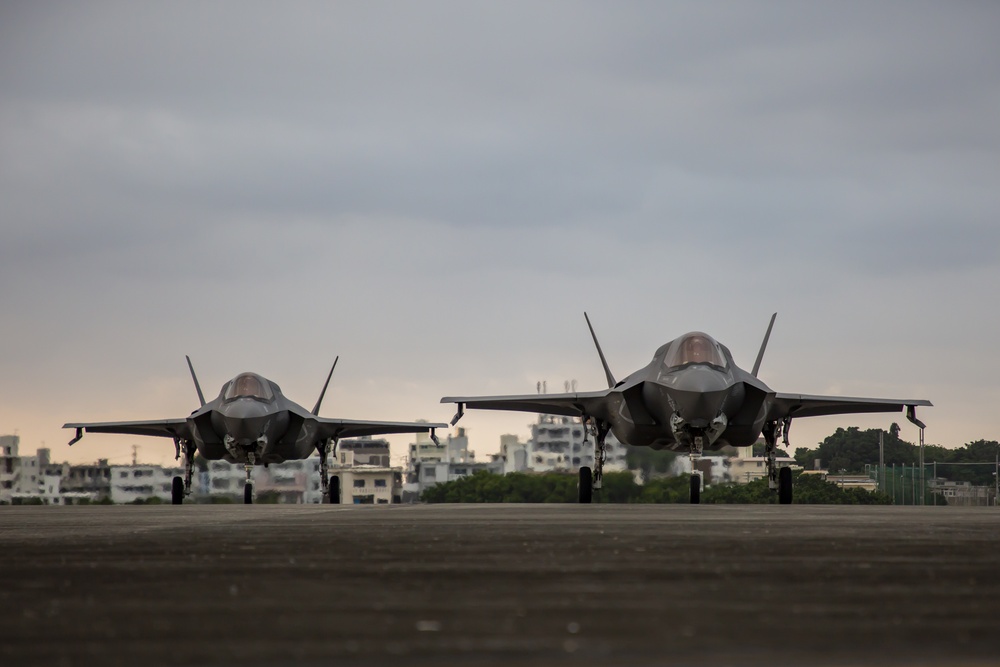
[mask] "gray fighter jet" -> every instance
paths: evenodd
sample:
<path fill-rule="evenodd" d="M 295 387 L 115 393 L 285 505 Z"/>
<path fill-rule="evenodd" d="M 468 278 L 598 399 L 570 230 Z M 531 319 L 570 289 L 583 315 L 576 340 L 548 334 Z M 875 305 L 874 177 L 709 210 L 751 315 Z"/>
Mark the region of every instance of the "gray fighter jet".
<path fill-rule="evenodd" d="M 195 451 L 208 460 L 223 460 L 245 466 L 244 503 L 251 504 L 253 497 L 251 471 L 254 466 L 308 458 L 315 451 L 319 452 L 324 502 L 338 503 L 340 498 L 339 477 L 329 476 L 328 455 L 336 453 L 337 441 L 342 438 L 399 433 L 421 433 L 429 431 L 436 443 L 435 429 L 448 427 L 442 423 L 371 421 L 323 418 L 317 415 L 339 358 L 335 361 L 313 410 L 309 411 L 285 397 L 277 384 L 255 373 L 242 373 L 224 385 L 216 399 L 206 403 L 191 361 L 186 358 L 201 406 L 185 418 L 144 421 L 89 423 L 67 423 L 63 427 L 76 429 L 76 435 L 68 444 L 73 444 L 81 439 L 84 432 L 127 434 L 165 437 L 173 439 L 177 459 L 183 452 L 185 461 L 185 476 L 172 479 L 172 504 L 179 504 L 190 493 Z"/>
<path fill-rule="evenodd" d="M 703 332 L 690 332 L 658 348 L 649 364 L 616 382 L 586 313 L 585 317 L 605 372 L 609 389 L 591 392 L 497 396 L 442 397 L 441 402 L 459 404 L 452 426 L 462 417 L 466 408 L 533 412 L 579 417 L 595 440 L 594 470 L 580 468 L 579 502 L 590 503 L 593 491 L 601 488 L 606 438 L 610 430 L 622 443 L 685 452 L 695 459 L 706 450 L 753 445 L 761 434 L 765 440 L 766 471 L 771 490 L 777 490 L 780 504 L 792 503 L 792 469 L 776 465 L 776 442 L 781 436 L 786 447 L 792 418 L 837 414 L 887 412 L 907 409 L 907 418 L 922 428 L 915 415 L 915 406 L 931 406 L 928 400 L 861 398 L 780 393 L 772 390 L 756 377 L 777 313 L 772 316 L 751 373 L 737 367 L 729 350 Z M 699 503 L 701 483 L 698 475 L 691 475 L 691 502 Z"/>

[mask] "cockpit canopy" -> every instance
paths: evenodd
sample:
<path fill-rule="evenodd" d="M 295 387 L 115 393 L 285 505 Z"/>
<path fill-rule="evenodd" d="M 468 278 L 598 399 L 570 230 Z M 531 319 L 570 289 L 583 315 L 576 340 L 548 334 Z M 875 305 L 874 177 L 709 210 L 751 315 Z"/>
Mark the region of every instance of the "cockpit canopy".
<path fill-rule="evenodd" d="M 224 400 L 230 400 L 238 398 L 254 398 L 259 400 L 270 401 L 273 399 L 273 394 L 267 380 L 254 373 L 242 373 L 230 381 L 224 392 Z"/>
<path fill-rule="evenodd" d="M 727 360 L 719 344 L 709 335 L 699 332 L 691 332 L 673 341 L 670 345 L 664 357 L 664 365 L 669 369 L 677 368 L 691 364 L 706 364 L 723 369 L 727 368 Z"/>

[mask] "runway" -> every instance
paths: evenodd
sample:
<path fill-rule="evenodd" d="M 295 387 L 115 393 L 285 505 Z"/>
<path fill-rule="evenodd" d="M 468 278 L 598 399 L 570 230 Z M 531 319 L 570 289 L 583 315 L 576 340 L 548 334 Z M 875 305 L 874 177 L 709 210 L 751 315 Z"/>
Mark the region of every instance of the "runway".
<path fill-rule="evenodd" d="M 993 508 L 793 506 L 568 505 L 356 506 L 189 506 L 0 507 L 0 665 L 664 665 L 1000 665 L 1000 512 Z"/>

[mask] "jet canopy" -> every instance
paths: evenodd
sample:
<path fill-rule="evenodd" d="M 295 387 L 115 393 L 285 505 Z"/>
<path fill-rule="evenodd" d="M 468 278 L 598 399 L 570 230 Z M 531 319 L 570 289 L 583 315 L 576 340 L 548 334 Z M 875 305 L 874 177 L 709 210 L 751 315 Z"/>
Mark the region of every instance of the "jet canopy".
<path fill-rule="evenodd" d="M 709 335 L 699 332 L 691 332 L 671 342 L 664 357 L 664 365 L 669 369 L 677 368 L 692 364 L 705 364 L 724 369 L 728 366 L 726 358 L 719 344 Z"/>
<path fill-rule="evenodd" d="M 224 393 L 224 398 L 226 401 L 238 398 L 253 398 L 266 401 L 271 401 L 274 397 L 268 382 L 260 376 L 254 373 L 243 373 L 234 378 L 227 386 Z"/>

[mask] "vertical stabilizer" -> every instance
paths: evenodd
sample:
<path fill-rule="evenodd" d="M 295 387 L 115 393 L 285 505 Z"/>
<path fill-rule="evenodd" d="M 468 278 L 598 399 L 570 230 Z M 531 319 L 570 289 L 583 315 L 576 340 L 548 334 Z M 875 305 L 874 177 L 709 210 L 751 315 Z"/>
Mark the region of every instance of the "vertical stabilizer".
<path fill-rule="evenodd" d="M 201 406 L 203 406 L 206 404 L 203 393 L 198 380 L 190 358 L 187 354 L 186 356 L 187 363 L 195 386 Z"/>
<path fill-rule="evenodd" d="M 613 388 L 616 383 L 615 379 L 609 367 L 588 316 L 585 311 L 585 317 L 591 334 L 596 347 L 605 372 L 609 388 Z"/>
<path fill-rule="evenodd" d="M 777 313 L 773 313 L 770 322 L 760 348 L 754 365 L 752 371 L 752 376 L 757 377 L 760 365 L 775 321 Z"/>
<path fill-rule="evenodd" d="M 320 408 L 337 363 L 339 360 L 339 354 L 335 359 L 335 360 L 316 404 L 312 411 L 312 415 L 318 415 Z"/>

